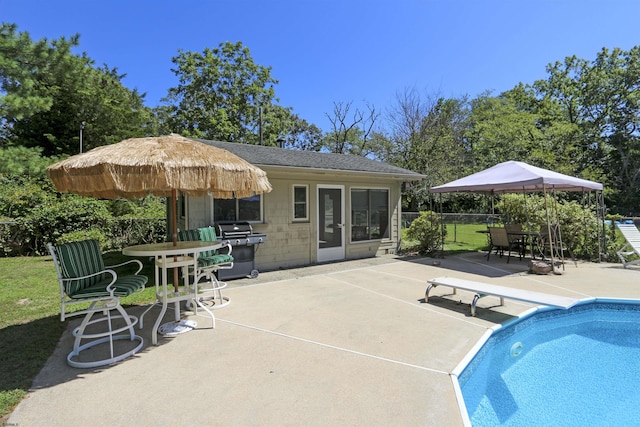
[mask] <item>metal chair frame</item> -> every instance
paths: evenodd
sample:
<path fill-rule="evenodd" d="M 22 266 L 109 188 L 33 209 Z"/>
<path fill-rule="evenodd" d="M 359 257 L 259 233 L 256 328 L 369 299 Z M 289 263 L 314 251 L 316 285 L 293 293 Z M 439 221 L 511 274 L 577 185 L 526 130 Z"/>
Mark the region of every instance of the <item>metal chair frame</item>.
<path fill-rule="evenodd" d="M 144 345 L 143 338 L 135 334 L 134 327 L 138 321 L 137 317 L 127 313 L 121 305 L 119 296 L 115 294 L 116 290 L 115 286 L 118 276 L 114 268 L 133 263 L 138 265 L 138 269 L 134 275 L 138 275 L 142 268 L 142 263 L 138 260 L 132 260 L 105 268 L 87 275 L 74 277 L 64 277 L 62 262 L 54 245 L 48 242 L 47 246 L 52 257 L 57 272 L 60 290 L 61 308 L 61 322 L 71 317 L 84 315 L 82 322 L 71 331 L 74 338 L 73 350 L 67 355 L 67 363 L 71 366 L 77 368 L 90 368 L 113 364 L 129 357 L 138 352 Z M 94 296 L 68 295 L 65 288 L 68 282 L 92 278 L 101 275 L 110 278 L 104 287 L 102 295 Z M 100 359 L 80 360 L 79 356 L 83 351 L 105 343 L 109 344 L 108 356 Z M 127 340 L 134 342 L 133 347 L 129 346 L 123 351 L 115 348 L 115 341 Z M 87 308 L 74 311 L 68 311 L 67 306 L 81 303 L 90 303 Z M 103 323 L 107 324 L 106 330 L 98 330 L 94 326 Z M 94 318 L 97 313 L 102 313 L 102 317 Z M 145 290 L 144 283 L 138 292 Z"/>

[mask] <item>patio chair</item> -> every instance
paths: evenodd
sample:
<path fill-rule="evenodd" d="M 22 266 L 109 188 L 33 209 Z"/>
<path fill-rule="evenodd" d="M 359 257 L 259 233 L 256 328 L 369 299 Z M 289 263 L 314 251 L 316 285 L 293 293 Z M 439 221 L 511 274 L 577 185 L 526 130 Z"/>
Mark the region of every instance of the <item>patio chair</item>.
<path fill-rule="evenodd" d="M 509 251 L 508 252 L 508 256 L 507 263 L 509 263 L 511 253 L 512 245 L 509 239 L 506 228 L 502 227 L 488 227 L 489 235 L 489 244 L 490 242 L 489 250 L 487 256 L 487 260 L 489 260 L 492 250 L 495 249 L 497 254 L 499 254 L 501 258 L 505 250 Z"/>
<path fill-rule="evenodd" d="M 213 302 L 212 308 L 217 309 L 228 305 L 230 301 L 228 297 L 222 295 L 222 289 L 228 285 L 217 279 L 216 272 L 221 269 L 229 269 L 233 268 L 234 259 L 231 254 L 232 250 L 232 246 L 228 243 L 220 249 L 212 251 L 203 252 L 198 255 L 197 264 L 198 264 L 197 271 L 191 271 L 188 273 L 194 276 L 194 290 L 197 302 L 209 300 Z M 178 232 L 178 240 L 183 241 L 217 241 L 217 238 L 214 227 L 206 227 L 202 228 L 186 230 Z M 208 287 L 203 287 L 200 282 L 203 278 L 207 280 L 204 282 L 209 284 Z M 212 297 L 207 297 L 201 298 L 198 294 L 210 293 Z"/>
<path fill-rule="evenodd" d="M 523 232 L 522 224 L 512 223 L 508 223 L 510 224 L 505 224 L 505 226 L 511 247 L 519 249 L 518 250 L 520 260 L 525 255 L 526 249 L 526 236 Z"/>
<path fill-rule="evenodd" d="M 640 265 L 640 232 L 634 224 L 617 224 L 617 227 L 626 240 L 625 246 L 617 252 L 617 253 L 623 264 L 624 268 L 630 265 Z M 635 255 L 636 259 L 632 259 Z"/>
<path fill-rule="evenodd" d="M 86 240 L 57 245 L 47 244 L 56 268 L 60 288 L 61 308 L 61 322 L 69 317 L 83 315 L 85 316 L 79 326 L 73 329 L 72 333 L 75 338 L 73 348 L 67 357 L 67 362 L 70 366 L 78 368 L 90 368 L 112 364 L 122 360 L 138 352 L 143 346 L 143 339 L 134 333 L 134 327 L 138 320 L 136 316 L 128 315 L 120 303 L 120 298 L 142 291 L 149 278 L 138 274 L 142 269 L 142 263 L 138 260 L 132 260 L 113 266 L 106 266 L 97 240 Z M 109 345 L 108 356 L 103 358 L 93 357 L 80 357 L 80 352 L 105 343 Z M 137 265 L 137 271 L 132 275 L 119 276 L 115 269 L 128 264 Z M 71 311 L 68 306 L 89 303 L 87 308 Z M 134 344 L 116 346 L 115 341 L 128 340 Z M 97 330 L 96 325 L 106 323 L 106 330 Z M 103 313 L 100 318 L 92 318 L 96 313 Z"/>

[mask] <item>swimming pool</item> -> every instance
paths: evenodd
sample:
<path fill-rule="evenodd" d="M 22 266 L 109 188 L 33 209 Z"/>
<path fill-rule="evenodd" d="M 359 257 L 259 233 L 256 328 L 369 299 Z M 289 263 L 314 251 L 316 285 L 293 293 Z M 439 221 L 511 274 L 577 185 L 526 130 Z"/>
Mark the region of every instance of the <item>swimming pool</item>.
<path fill-rule="evenodd" d="M 589 299 L 584 301 L 568 310 L 545 308 L 532 309 L 516 320 L 491 329 L 452 373 L 464 418 L 474 426 L 525 426 L 640 425 L 640 300 Z"/>

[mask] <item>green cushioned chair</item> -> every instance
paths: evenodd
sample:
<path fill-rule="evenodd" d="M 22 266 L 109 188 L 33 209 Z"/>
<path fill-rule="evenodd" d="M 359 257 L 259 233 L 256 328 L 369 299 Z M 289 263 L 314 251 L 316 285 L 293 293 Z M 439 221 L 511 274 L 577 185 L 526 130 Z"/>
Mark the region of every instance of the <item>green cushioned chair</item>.
<path fill-rule="evenodd" d="M 234 257 L 231 254 L 232 248 L 230 244 L 227 244 L 223 249 L 201 252 L 198 257 L 198 266 L 201 268 L 211 268 L 215 270 L 225 268 L 233 268 Z M 205 227 L 203 228 L 178 231 L 178 241 L 217 241 L 217 238 L 214 227 Z"/>
<path fill-rule="evenodd" d="M 218 281 L 215 273 L 221 269 L 229 269 L 233 268 L 234 259 L 232 255 L 232 246 L 228 243 L 220 249 L 200 253 L 197 260 L 198 268 L 196 272 L 192 272 L 194 275 L 194 283 L 198 284 L 202 278 L 206 279 L 210 286 L 206 288 L 196 289 L 196 293 L 209 292 L 213 293 L 214 297 L 209 299 L 215 304 L 210 308 L 220 308 L 226 306 L 229 302 L 228 297 L 223 297 L 221 291 L 222 288 L 226 287 L 226 283 Z M 210 226 L 196 229 L 183 230 L 178 232 L 178 240 L 183 241 L 217 241 L 217 238 L 214 227 Z M 206 299 L 196 299 L 196 301 L 201 302 Z"/>
<path fill-rule="evenodd" d="M 149 278 L 138 274 L 142 269 L 142 263 L 138 260 L 130 260 L 124 263 L 112 266 L 106 266 L 97 240 L 86 240 L 57 245 L 47 244 L 56 268 L 60 288 L 61 308 L 61 321 L 73 316 L 85 315 L 80 325 L 72 331 L 75 338 L 74 346 L 67 358 L 69 365 L 74 367 L 87 368 L 112 364 L 136 353 L 143 345 L 143 339 L 134 333 L 134 327 L 138 319 L 126 313 L 120 302 L 120 298 L 142 291 Z M 108 344 L 108 357 L 88 360 L 79 357 L 82 351 L 101 344 Z M 131 263 L 137 267 L 137 271 L 131 275 L 118 275 L 115 269 Z M 125 349 L 114 350 L 114 340 L 131 340 L 133 348 Z M 72 311 L 68 311 L 68 306 L 80 303 L 89 303 L 88 308 Z M 105 330 L 97 331 L 95 325 L 105 321 L 107 326 Z M 96 313 L 103 313 L 102 317 L 93 319 Z M 91 332 L 84 331 L 91 325 Z"/>

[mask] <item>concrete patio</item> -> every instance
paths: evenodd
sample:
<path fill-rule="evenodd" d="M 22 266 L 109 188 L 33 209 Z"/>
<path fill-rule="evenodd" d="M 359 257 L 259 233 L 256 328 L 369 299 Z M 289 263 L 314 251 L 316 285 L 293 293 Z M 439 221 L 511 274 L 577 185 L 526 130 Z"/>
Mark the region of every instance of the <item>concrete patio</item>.
<path fill-rule="evenodd" d="M 32 391 L 7 420 L 8 425 L 35 426 L 135 425 L 304 426 L 348 425 L 353 426 L 460 426 L 462 421 L 449 374 L 489 328 L 527 310 L 532 305 L 508 300 L 500 307 L 498 298 L 488 297 L 479 301 L 477 317 L 469 317 L 469 306 L 474 294 L 460 291 L 454 296 L 446 286 L 433 289 L 428 305 L 423 300 L 428 279 L 444 275 L 577 298 L 599 297 L 640 298 L 640 268 L 623 269 L 620 264 L 568 263 L 563 275 L 528 275 L 526 260 L 493 257 L 487 262 L 485 253 L 469 253 L 439 260 L 390 256 L 263 273 L 256 279 L 230 280 L 226 293 L 232 304 L 216 312 L 217 328 L 212 330 L 210 318 L 198 317 L 199 329 L 174 337 L 160 337 L 158 346 L 150 346 L 150 332 L 155 309 L 141 332 L 146 347 L 135 356 L 113 366 L 91 370 L 79 370 L 68 367 L 64 358 L 73 344 L 68 330 L 35 382 Z M 139 315 L 145 307 L 134 307 L 130 311 Z"/>

